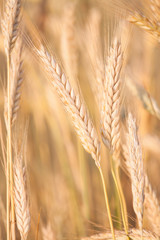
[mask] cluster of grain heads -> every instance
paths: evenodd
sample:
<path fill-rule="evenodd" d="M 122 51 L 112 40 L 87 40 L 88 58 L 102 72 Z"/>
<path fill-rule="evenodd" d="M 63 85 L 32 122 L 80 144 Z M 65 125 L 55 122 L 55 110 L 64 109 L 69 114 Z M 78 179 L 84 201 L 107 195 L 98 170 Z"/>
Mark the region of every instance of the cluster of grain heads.
<path fill-rule="evenodd" d="M 127 124 L 128 128 L 127 140 L 128 156 L 127 161 L 127 166 L 129 166 L 129 171 L 131 179 L 132 188 L 133 202 L 133 207 L 137 217 L 140 230 L 142 230 L 143 224 L 143 211 L 144 197 L 145 179 L 144 175 L 143 162 L 142 149 L 139 140 L 137 130 L 136 120 L 134 118 L 131 113 L 129 113 L 128 118 Z"/>
<path fill-rule="evenodd" d="M 30 226 L 30 218 L 29 203 L 27 191 L 26 172 L 26 167 L 22 165 L 22 160 L 20 156 L 18 158 L 17 156 L 16 162 L 14 165 L 14 199 L 15 203 L 16 221 L 17 227 L 19 231 L 21 236 L 21 240 L 26 240 L 27 238 Z"/>
<path fill-rule="evenodd" d="M 61 48 L 63 56 L 64 66 L 67 74 L 65 74 L 59 64 L 42 43 L 38 33 L 38 46 L 33 44 L 27 32 L 23 33 L 26 39 L 20 40 L 21 0 L 8 0 L 6 1 L 2 21 L 2 31 L 4 38 L 4 44 L 7 60 L 7 90 L 5 106 L 6 142 L 6 168 L 6 217 L 5 210 L 0 198 L 0 209 L 6 221 L 6 226 L 7 240 L 16 240 L 15 225 L 16 224 L 22 240 L 27 240 L 30 227 L 30 216 L 25 164 L 23 164 L 24 154 L 16 154 L 14 150 L 14 141 L 17 137 L 17 133 L 14 132 L 17 115 L 20 104 L 21 90 L 23 79 L 22 44 L 23 40 L 28 40 L 33 51 L 55 90 L 72 120 L 73 124 L 85 150 L 92 156 L 100 173 L 104 192 L 105 200 L 111 231 L 103 234 L 103 233 L 86 238 L 83 240 L 99 239 L 122 240 L 127 239 L 138 240 L 142 239 L 147 240 L 159 239 L 160 233 L 160 206 L 156 195 L 152 188 L 147 176 L 144 172 L 142 151 L 138 135 L 136 122 L 133 116 L 129 112 L 127 124 L 128 129 L 127 138 L 127 143 L 123 150 L 126 168 L 130 175 L 133 198 L 133 207 L 137 217 L 139 229 L 129 229 L 128 224 L 127 211 L 120 180 L 119 169 L 121 161 L 121 144 L 123 145 L 121 137 L 121 121 L 120 117 L 121 109 L 122 81 L 121 76 L 122 68 L 124 64 L 124 53 L 121 41 L 116 37 L 110 49 L 106 64 L 104 69 L 101 36 L 101 14 L 96 9 L 91 9 L 88 22 L 87 43 L 91 42 L 88 51 L 91 58 L 91 63 L 94 69 L 95 79 L 95 97 L 97 97 L 97 102 L 101 110 L 101 135 L 104 145 L 109 149 L 111 157 L 111 170 L 117 190 L 120 203 L 122 218 L 124 227 L 124 231 L 114 231 L 108 198 L 103 173 L 101 167 L 101 144 L 95 127 L 91 119 L 83 98 L 77 91 L 77 85 L 74 90 L 70 82 L 76 85 L 75 81 L 78 75 L 77 50 L 77 43 L 75 37 L 75 4 L 73 3 L 68 6 L 64 15 Z M 150 10 L 154 16 L 150 18 L 137 13 L 130 16 L 129 21 L 140 26 L 154 35 L 159 41 L 160 35 L 160 19 L 159 15 L 160 11 L 160 3 L 156 0 L 150 0 Z M 128 87 L 140 97 L 143 104 L 152 115 L 160 119 L 160 111 L 157 103 L 146 91 L 137 85 L 133 86 L 131 82 Z M 56 239 L 50 223 L 45 226 L 41 226 L 42 240 L 52 240 Z M 152 233 L 143 229 L 143 212 L 145 212 L 151 227 Z M 64 144 L 67 148 L 69 144 L 66 136 L 62 141 L 66 141 Z M 75 178 L 78 186 L 80 177 Z M 51 103 L 53 106 L 53 99 L 49 98 Z M 4 224 L 0 215 L 0 221 Z M 60 113 L 56 105 L 58 114 Z M 74 172 L 74 166 L 72 168 Z"/>
<path fill-rule="evenodd" d="M 43 65 L 43 69 L 47 72 L 48 76 L 50 79 L 54 88 L 58 94 L 65 108 L 69 113 L 77 133 L 80 139 L 85 150 L 90 153 L 92 157 L 95 161 L 95 163 L 99 170 L 103 186 L 104 193 L 105 197 L 105 201 L 108 214 L 109 221 L 113 237 L 115 240 L 113 224 L 110 210 L 108 197 L 102 171 L 100 164 L 100 144 L 96 130 L 90 118 L 87 110 L 78 93 L 76 95 L 64 73 L 62 73 L 60 66 L 50 54 L 42 44 L 41 44 L 39 48 L 34 47 L 34 50 L 42 65 Z"/>

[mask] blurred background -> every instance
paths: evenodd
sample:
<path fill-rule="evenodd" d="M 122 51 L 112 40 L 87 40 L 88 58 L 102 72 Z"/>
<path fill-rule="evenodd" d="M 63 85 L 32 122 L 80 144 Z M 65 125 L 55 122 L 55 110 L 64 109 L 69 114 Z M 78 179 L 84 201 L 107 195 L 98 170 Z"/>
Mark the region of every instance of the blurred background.
<path fill-rule="evenodd" d="M 29 239 L 34 239 L 39 231 L 38 239 L 42 239 L 42 233 L 48 224 L 51 226 L 55 239 L 75 239 L 104 231 L 109 227 L 102 187 L 98 171 L 91 156 L 85 152 L 75 132 L 69 117 L 58 98 L 31 52 L 27 47 L 24 54 L 24 80 L 19 114 L 17 123 L 14 129 L 15 138 L 21 141 L 26 123 L 28 126 L 28 137 L 26 155 L 28 187 L 28 192 L 30 200 L 31 228 Z M 99 70 L 103 72 L 103 63 L 107 58 L 108 51 L 114 35 L 119 28 L 120 20 L 126 20 L 130 10 L 134 10 L 138 5 L 131 3 L 126 8 L 124 2 L 119 1 L 114 4 L 106 1 L 80 0 L 75 1 L 59 0 L 24 0 L 24 14 L 27 23 L 34 32 L 38 31 L 41 35 L 50 49 L 61 62 L 73 86 L 80 91 L 84 98 L 94 123 L 100 134 L 100 114 L 96 99 L 95 81 L 97 76 L 97 64 L 100 63 Z M 125 67 L 123 73 L 122 114 L 122 124 L 128 110 L 132 110 L 137 118 L 140 132 L 140 137 L 143 147 L 145 167 L 151 182 L 159 197 L 160 195 L 159 181 L 160 161 L 159 135 L 160 131 L 159 116 L 155 116 L 150 100 L 152 96 L 160 106 L 159 58 L 160 54 L 159 43 L 150 35 L 137 27 L 129 25 L 127 31 L 122 38 L 125 46 Z M 110 156 L 108 150 L 102 145 L 102 167 L 107 185 L 111 209 L 115 227 L 121 230 L 122 224 L 118 197 L 110 170 Z M 5 143 L 4 106 L 4 97 L 6 89 L 6 62 L 3 43 L 3 38 L 0 31 L 0 63 L 1 82 L 0 95 L 1 133 L 4 137 Z M 122 169 L 121 176 L 128 212 L 130 227 L 136 226 L 135 216 L 132 206 L 132 196 L 129 178 Z M 0 212 L 0 226 L 3 236 L 5 236 L 5 176 L 2 163 L 0 169 Z M 149 228 L 146 220 L 144 219 L 146 228 Z M 122 125 L 122 131 L 126 128 Z"/>

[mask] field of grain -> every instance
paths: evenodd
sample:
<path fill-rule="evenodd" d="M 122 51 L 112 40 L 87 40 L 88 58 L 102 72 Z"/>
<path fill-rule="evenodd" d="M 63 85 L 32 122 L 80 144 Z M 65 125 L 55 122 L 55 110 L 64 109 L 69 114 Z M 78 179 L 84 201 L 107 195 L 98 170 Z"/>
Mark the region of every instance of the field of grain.
<path fill-rule="evenodd" d="M 160 72 L 159 64 L 160 58 L 160 0 L 24 0 L 0 0 L 0 83 L 0 224 L 0 240 L 73 240 L 77 239 L 90 240 L 145 240 L 160 239 L 160 189 L 159 185 L 160 157 Z"/>

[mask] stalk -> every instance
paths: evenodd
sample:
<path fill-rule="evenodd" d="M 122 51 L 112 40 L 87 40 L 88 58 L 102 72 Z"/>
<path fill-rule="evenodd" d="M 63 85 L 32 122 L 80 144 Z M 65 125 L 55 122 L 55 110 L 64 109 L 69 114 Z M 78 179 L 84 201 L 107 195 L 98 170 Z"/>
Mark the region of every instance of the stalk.
<path fill-rule="evenodd" d="M 121 210 L 122 219 L 126 235 L 127 235 L 127 239 L 130 240 L 130 238 L 128 232 L 128 227 L 127 210 L 126 205 L 123 192 L 120 179 L 119 171 L 119 167 L 117 164 L 115 167 L 113 161 L 111 161 L 111 170 L 112 174 L 117 190 L 119 198 Z"/>
<path fill-rule="evenodd" d="M 9 192 L 10 190 L 11 208 L 11 232 L 12 240 L 15 240 L 15 220 L 14 205 L 13 186 L 13 172 L 12 153 L 12 136 L 11 117 L 11 90 L 10 71 L 10 57 L 8 54 L 7 59 L 7 96 L 8 100 L 7 113 L 8 111 L 7 118 L 7 176 L 7 183 L 8 181 L 7 188 L 7 232 L 8 232 L 7 236 L 7 240 L 10 239 L 9 236 L 9 227 L 10 223 L 9 220 L 10 208 L 8 200 L 9 196 Z"/>
<path fill-rule="evenodd" d="M 97 166 L 99 170 L 100 174 L 103 187 L 103 189 L 105 200 L 106 207 L 108 215 L 110 226 L 112 234 L 113 240 L 116 240 L 115 235 L 113 224 L 111 213 L 109 203 L 107 192 L 107 190 L 103 174 L 102 170 L 100 165 L 98 166 Z"/>

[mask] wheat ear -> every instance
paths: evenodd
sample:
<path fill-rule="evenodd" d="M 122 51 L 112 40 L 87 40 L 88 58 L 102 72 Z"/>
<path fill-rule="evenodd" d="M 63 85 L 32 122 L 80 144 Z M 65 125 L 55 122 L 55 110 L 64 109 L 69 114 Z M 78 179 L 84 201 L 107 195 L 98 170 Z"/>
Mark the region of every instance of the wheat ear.
<path fill-rule="evenodd" d="M 160 229 L 159 225 L 160 219 L 160 207 L 159 202 L 157 198 L 156 193 L 154 192 L 150 182 L 146 173 L 144 173 L 145 179 L 145 183 L 144 196 L 145 194 L 144 203 L 144 209 L 146 213 L 146 217 L 147 217 L 149 221 L 152 226 L 153 232 L 154 232 L 158 235 L 160 235 Z M 129 160 L 129 153 L 127 145 L 124 145 L 122 146 L 123 150 L 123 162 L 122 162 L 124 165 L 126 171 L 127 169 L 127 175 L 130 175 L 131 171 L 131 166 Z"/>
<path fill-rule="evenodd" d="M 22 55 L 22 47 L 21 43 L 18 44 L 19 50 L 18 52 L 18 49 L 16 54 L 17 56 L 16 58 L 13 62 L 12 66 L 14 66 L 15 71 L 16 69 L 15 73 L 12 90 L 11 99 L 12 100 L 11 107 L 12 105 L 11 114 L 11 122 L 12 126 L 14 124 L 17 117 L 17 113 L 19 108 L 20 102 L 21 93 L 21 89 L 23 81 L 23 63 L 21 55 Z"/>
<path fill-rule="evenodd" d="M 36 50 L 37 55 L 39 56 L 43 66 L 52 80 L 52 84 L 56 90 L 60 97 L 60 98 L 64 105 L 66 109 L 69 113 L 72 119 L 74 125 L 76 129 L 77 133 L 81 140 L 82 144 L 86 151 L 90 153 L 95 161 L 96 165 L 99 165 L 100 159 L 100 142 L 99 142 L 97 134 L 92 122 L 89 117 L 88 113 L 85 106 L 82 102 L 79 95 L 75 93 L 64 73 L 63 74 L 59 65 L 44 47 L 41 44 L 41 48 Z"/>
<path fill-rule="evenodd" d="M 143 213 L 144 193 L 145 182 L 143 164 L 142 151 L 140 143 L 138 138 L 136 121 L 133 117 L 131 113 L 129 113 L 128 118 L 128 126 L 127 143 L 129 158 L 127 159 L 129 167 L 130 174 L 132 187 L 133 201 L 133 207 L 136 214 L 138 221 L 139 227 L 142 231 L 143 223 Z"/>
<path fill-rule="evenodd" d="M 127 82 L 126 80 L 127 86 L 135 96 L 139 98 L 142 103 L 144 108 L 151 114 L 154 116 L 156 116 L 159 120 L 160 118 L 160 108 L 157 103 L 155 99 L 145 90 L 145 88 L 139 84 L 134 82 L 130 79 L 128 78 Z"/>
<path fill-rule="evenodd" d="M 101 233 L 88 237 L 82 238 L 82 240 L 112 240 L 112 236 L 111 232 L 106 232 L 108 233 Z M 129 232 L 130 239 L 135 240 L 141 240 L 141 231 L 137 229 L 130 229 Z M 159 238 L 159 236 L 155 234 L 154 234 L 151 232 L 144 230 L 143 231 L 143 235 L 145 240 L 158 240 Z M 115 231 L 116 240 L 125 240 L 126 238 L 126 233 L 123 231 Z"/>
<path fill-rule="evenodd" d="M 122 188 L 120 180 L 119 170 L 120 158 L 120 111 L 121 95 L 120 97 L 121 91 L 121 80 L 120 76 L 123 63 L 123 55 L 121 47 L 121 42 L 115 38 L 113 45 L 110 50 L 110 54 L 108 58 L 106 69 L 106 73 L 104 85 L 103 98 L 102 108 L 101 115 L 101 133 L 102 139 L 104 143 L 109 149 L 113 157 L 113 161 L 111 167 L 112 173 L 117 189 L 119 197 L 123 222 L 125 229 L 126 234 L 128 235 L 128 227 L 127 210 L 124 197 Z"/>
<path fill-rule="evenodd" d="M 120 104 L 121 82 L 121 77 L 120 79 L 121 70 L 123 62 L 123 54 L 121 48 L 121 42 L 116 39 L 115 38 L 113 45 L 110 50 L 110 54 L 108 58 L 106 69 L 106 73 L 104 85 L 103 101 L 102 105 L 101 118 L 101 133 L 102 139 L 104 143 L 109 149 L 113 155 L 114 159 L 116 159 L 117 163 L 118 164 L 119 164 L 120 152 Z"/>
<path fill-rule="evenodd" d="M 153 14 L 153 16 L 155 20 L 157 23 L 158 24 L 160 24 L 160 4 L 159 0 L 150 0 L 150 7 Z"/>
<path fill-rule="evenodd" d="M 152 188 L 152 187 L 146 174 L 145 179 L 145 196 L 144 207 L 146 211 L 147 215 L 147 217 L 149 220 L 149 221 L 152 226 L 153 232 L 160 236 L 160 205 L 156 195 Z"/>
<path fill-rule="evenodd" d="M 9 55 L 10 55 L 12 50 L 13 50 L 18 34 L 20 22 L 21 4 L 22 0 L 7 0 L 5 6 L 5 10 L 3 15 L 2 24 L 2 30 L 4 38 L 5 48 L 6 54 Z"/>
<path fill-rule="evenodd" d="M 27 195 L 26 182 L 26 168 L 22 166 L 21 162 L 18 160 L 14 167 L 14 192 L 15 208 L 17 224 L 17 227 L 19 231 L 21 236 L 21 240 L 26 240 L 27 238 L 30 226 L 30 216 L 28 199 Z"/>
<path fill-rule="evenodd" d="M 159 41 L 160 39 L 160 34 L 159 25 L 155 22 L 157 21 L 153 21 L 147 17 L 141 14 L 137 13 L 136 13 L 133 15 L 129 16 L 128 20 L 129 22 L 134 24 L 138 26 L 151 34 Z"/>

